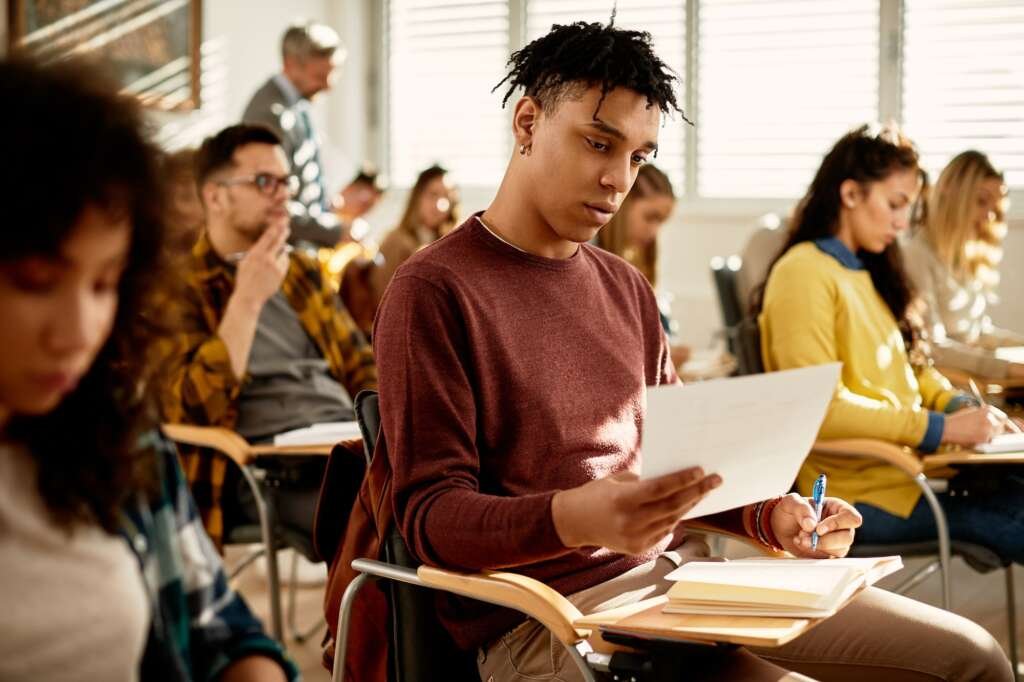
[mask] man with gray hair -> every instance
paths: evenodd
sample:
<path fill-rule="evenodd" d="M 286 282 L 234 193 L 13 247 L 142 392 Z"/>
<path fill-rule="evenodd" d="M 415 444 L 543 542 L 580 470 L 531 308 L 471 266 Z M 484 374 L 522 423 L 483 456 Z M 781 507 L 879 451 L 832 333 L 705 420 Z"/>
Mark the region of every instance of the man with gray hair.
<path fill-rule="evenodd" d="M 255 93 L 246 108 L 242 118 L 244 122 L 269 126 L 280 137 L 290 165 L 290 170 L 299 180 L 298 191 L 288 205 L 291 216 L 291 241 L 298 245 L 310 247 L 333 246 L 343 237 L 344 227 L 334 211 L 337 205 L 345 202 L 348 187 L 335 199 L 328 193 L 324 180 L 319 137 L 312 120 L 311 101 L 317 94 L 332 87 L 335 67 L 345 59 L 346 52 L 336 32 L 325 24 L 304 20 L 293 23 L 284 33 L 281 44 L 283 69 L 266 81 Z"/>

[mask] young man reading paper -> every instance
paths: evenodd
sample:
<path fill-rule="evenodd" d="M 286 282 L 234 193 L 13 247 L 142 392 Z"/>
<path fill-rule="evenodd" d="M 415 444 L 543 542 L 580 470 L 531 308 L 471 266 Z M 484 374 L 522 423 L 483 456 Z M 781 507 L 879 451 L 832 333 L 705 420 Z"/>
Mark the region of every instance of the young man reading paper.
<path fill-rule="evenodd" d="M 646 387 L 677 382 L 653 293 L 640 274 L 622 260 L 587 245 L 628 194 L 640 166 L 655 154 L 662 116 L 677 110 L 673 77 L 651 49 L 648 35 L 595 24 L 559 26 L 513 55 L 505 84 L 526 91 L 514 107 L 515 150 L 493 204 L 449 235 L 419 252 L 399 269 L 386 294 L 376 322 L 374 341 L 379 370 L 382 428 L 392 472 L 395 520 L 411 550 L 425 563 L 458 570 L 510 569 L 543 581 L 589 612 L 653 596 L 670 587 L 662 578 L 684 560 L 706 555 L 706 545 L 688 536 L 678 520 L 722 480 L 712 472 L 691 468 L 644 481 L 637 478 Z M 741 649 L 693 664 L 691 679 L 766 680 L 793 679 L 1010 680 L 1009 666 L 994 640 L 978 626 L 953 614 L 870 588 L 843 610 L 785 647 L 755 652 Z M 478 667 L 483 680 L 578 679 L 573 662 L 540 625 L 508 610 L 444 596 L 440 616 L 459 645 L 479 650 Z M 845 556 L 861 519 L 843 500 L 828 498 L 819 524 L 807 500 L 793 494 L 703 519 L 803 557 Z M 813 529 L 820 535 L 817 552 L 809 546 Z"/>

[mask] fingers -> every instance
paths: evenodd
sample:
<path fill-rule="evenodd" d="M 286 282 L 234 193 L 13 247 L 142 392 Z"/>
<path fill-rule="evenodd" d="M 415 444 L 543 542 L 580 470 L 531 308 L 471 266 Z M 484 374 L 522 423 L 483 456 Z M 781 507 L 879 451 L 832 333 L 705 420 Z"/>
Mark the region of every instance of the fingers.
<path fill-rule="evenodd" d="M 801 549 L 803 555 L 821 558 L 846 556 L 853 543 L 855 532 L 851 529 L 842 529 L 819 536 L 816 550 L 811 550 L 811 539 L 810 534 L 801 532 L 796 539 L 796 543 Z"/>
<path fill-rule="evenodd" d="M 854 508 L 843 502 L 840 506 L 826 509 L 826 513 L 823 513 L 823 517 L 817 525 L 815 529 L 820 537 L 833 532 L 845 529 L 854 529 L 859 527 L 863 524 L 863 519 L 860 513 Z"/>
<path fill-rule="evenodd" d="M 290 233 L 289 227 L 285 224 L 277 224 L 269 227 L 262 233 L 250 251 L 277 255 L 281 252 Z"/>
<path fill-rule="evenodd" d="M 813 530 L 817 519 L 813 508 L 808 500 L 796 493 L 790 493 L 782 498 L 775 511 L 790 515 L 795 518 L 800 528 L 809 533 Z"/>
<path fill-rule="evenodd" d="M 675 472 L 638 482 L 632 493 L 637 504 L 643 504 L 656 501 L 673 495 L 682 489 L 695 483 L 705 477 L 705 473 L 701 467 L 692 467 Z"/>

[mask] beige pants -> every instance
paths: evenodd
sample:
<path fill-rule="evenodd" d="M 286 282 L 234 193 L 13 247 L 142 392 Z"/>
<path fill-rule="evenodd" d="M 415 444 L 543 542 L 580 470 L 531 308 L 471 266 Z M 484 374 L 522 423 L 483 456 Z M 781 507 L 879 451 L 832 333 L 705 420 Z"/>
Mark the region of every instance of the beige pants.
<path fill-rule="evenodd" d="M 686 674 L 686 680 L 800 681 L 819 680 L 886 682 L 893 681 L 1013 681 L 1010 665 L 995 640 L 980 626 L 955 614 L 879 589 L 869 588 L 843 610 L 785 646 L 768 649 L 738 649 L 707 659 Z M 540 624 L 530 619 L 479 652 L 478 669 L 483 682 L 535 681 L 574 682 L 582 679 L 575 664 L 561 644 Z M 682 546 L 613 579 L 568 597 L 584 613 L 604 610 L 665 593 L 670 584 L 662 578 L 682 562 L 708 554 L 702 541 L 689 539 Z"/>

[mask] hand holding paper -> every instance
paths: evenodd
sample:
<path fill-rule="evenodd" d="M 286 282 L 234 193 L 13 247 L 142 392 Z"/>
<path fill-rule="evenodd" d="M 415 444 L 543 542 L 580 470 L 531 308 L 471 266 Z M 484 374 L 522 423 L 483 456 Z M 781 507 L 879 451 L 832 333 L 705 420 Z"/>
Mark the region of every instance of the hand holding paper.
<path fill-rule="evenodd" d="M 706 472 L 719 474 L 723 484 L 710 492 L 681 518 L 695 518 L 742 506 L 785 493 L 791 486 L 815 439 L 839 379 L 840 363 L 823 365 L 688 385 L 648 389 L 642 444 L 642 478 L 648 478 L 699 465 Z"/>

